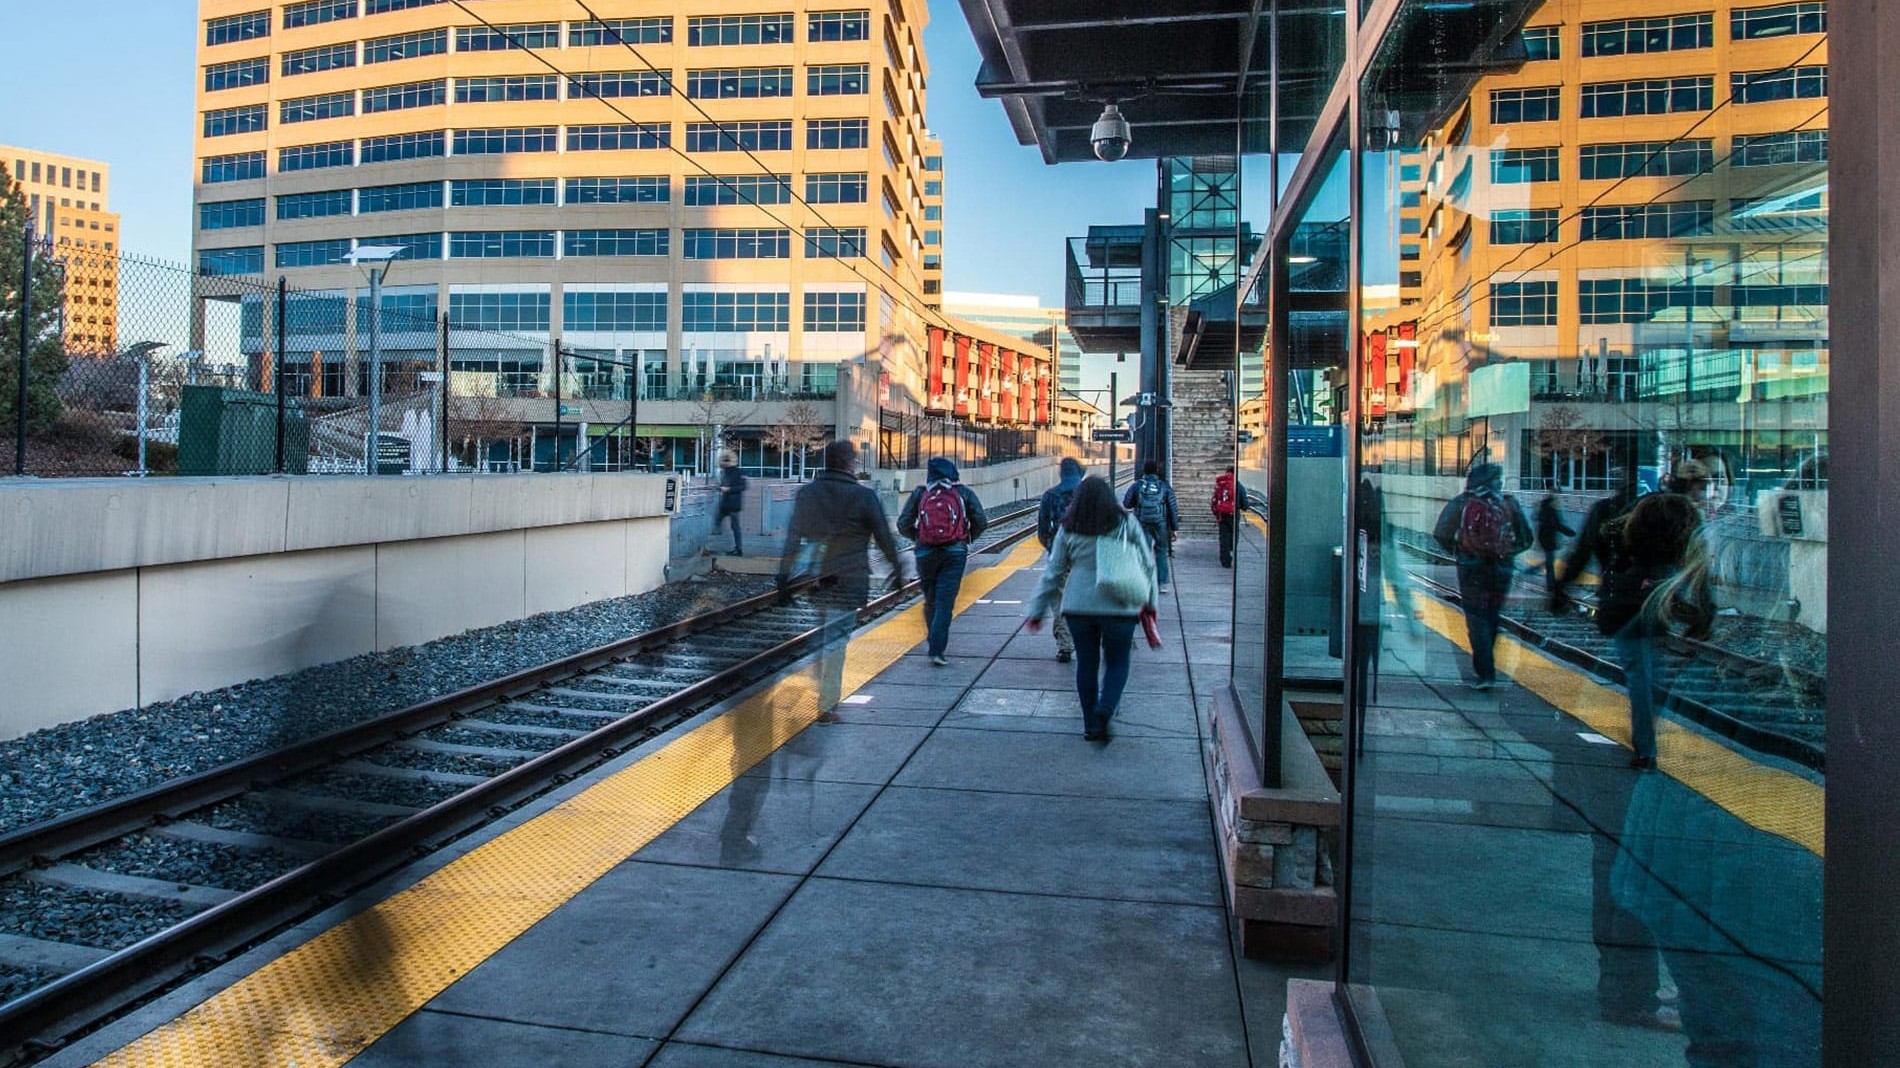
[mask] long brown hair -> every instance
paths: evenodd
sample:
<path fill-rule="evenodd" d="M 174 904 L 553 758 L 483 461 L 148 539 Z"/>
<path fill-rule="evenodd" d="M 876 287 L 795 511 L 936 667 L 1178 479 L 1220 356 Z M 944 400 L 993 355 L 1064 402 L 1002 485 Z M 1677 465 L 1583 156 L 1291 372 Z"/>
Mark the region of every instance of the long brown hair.
<path fill-rule="evenodd" d="M 1063 529 L 1078 535 L 1101 536 L 1115 533 L 1121 526 L 1125 513 L 1116 499 L 1110 484 L 1103 477 L 1091 476 L 1080 482 L 1069 508 L 1062 520 Z"/>

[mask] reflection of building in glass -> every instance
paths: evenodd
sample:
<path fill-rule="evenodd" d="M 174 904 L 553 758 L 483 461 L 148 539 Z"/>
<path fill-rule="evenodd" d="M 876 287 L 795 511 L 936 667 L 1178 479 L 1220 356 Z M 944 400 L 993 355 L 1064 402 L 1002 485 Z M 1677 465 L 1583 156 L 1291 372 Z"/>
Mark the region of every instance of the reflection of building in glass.
<path fill-rule="evenodd" d="M 63 286 L 61 326 L 66 349 L 69 354 L 102 355 L 118 351 L 118 295 L 119 215 L 109 210 L 110 177 L 107 165 L 95 161 L 0 145 L 0 162 L 27 198 L 28 215 L 38 236 L 50 239 L 52 256 Z"/>
<path fill-rule="evenodd" d="M 1828 348 L 1826 51 L 1818 5 L 1713 4 L 1709 10 L 1657 16 L 1654 4 L 1557 2 L 1532 15 L 1526 34 L 1529 58 L 1514 70 L 1486 75 L 1425 133 L 1415 151 L 1386 154 L 1383 173 L 1367 178 L 1397 192 L 1400 234 L 1396 278 L 1404 306 L 1374 320 L 1367 346 L 1371 415 L 1418 423 L 1408 459 L 1434 470 L 1461 470 L 1486 443 L 1523 487 L 1600 492 L 1641 468 L 1645 478 L 1690 455 L 1717 467 L 1725 489 L 1772 489 L 1825 457 Z M 1475 438 L 1465 433 L 1465 416 L 1486 419 Z"/>
<path fill-rule="evenodd" d="M 944 313 L 964 321 L 981 325 L 1047 349 L 1058 372 L 1061 388 L 1073 392 L 1106 386 L 1106 368 L 1099 374 L 1090 374 L 1088 387 L 1084 385 L 1084 367 L 1101 361 L 1085 361 L 1075 339 L 1068 331 L 1063 310 L 1042 307 L 1038 298 L 1028 295 L 952 292 L 944 294 Z"/>

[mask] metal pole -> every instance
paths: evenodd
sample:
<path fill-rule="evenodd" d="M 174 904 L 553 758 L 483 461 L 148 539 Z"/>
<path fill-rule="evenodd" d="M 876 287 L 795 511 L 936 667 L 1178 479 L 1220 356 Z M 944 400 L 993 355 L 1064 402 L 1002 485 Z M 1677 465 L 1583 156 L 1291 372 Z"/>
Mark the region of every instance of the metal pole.
<path fill-rule="evenodd" d="M 138 475 L 142 478 L 148 474 L 147 453 L 148 424 L 149 369 L 150 348 L 139 353 L 138 376 L 137 419 L 137 451 Z"/>
<path fill-rule="evenodd" d="M 273 382 L 276 404 L 275 470 L 280 474 L 286 472 L 286 387 L 285 383 L 287 326 L 286 321 L 287 299 L 287 278 L 280 275 L 277 291 L 276 314 L 277 343 L 273 367 Z"/>
<path fill-rule="evenodd" d="M 630 427 L 629 449 L 627 458 L 628 464 L 632 467 L 639 442 L 639 432 L 638 413 L 640 396 L 644 388 L 644 371 L 643 360 L 636 357 L 634 371 L 635 377 L 631 394 Z M 651 455 L 649 455 L 648 469 L 651 470 Z"/>
<path fill-rule="evenodd" d="M 370 270 L 370 299 L 371 303 L 369 331 L 370 381 L 369 421 L 366 451 L 368 474 L 372 476 L 380 474 L 379 441 L 382 376 L 381 372 L 380 299 L 383 274 L 388 267 L 384 266 Z"/>
<path fill-rule="evenodd" d="M 554 473 L 562 469 L 562 352 L 560 341 L 557 336 L 552 342 L 554 368 L 553 373 L 553 389 L 555 405 L 554 422 L 554 459 L 551 469 Z"/>
<path fill-rule="evenodd" d="M 439 316 L 438 344 L 439 348 L 439 370 L 441 375 L 440 420 L 439 437 L 441 460 L 441 473 L 449 473 L 449 398 L 450 376 L 450 320 L 446 312 Z"/>
<path fill-rule="evenodd" d="M 1110 401 L 1109 424 L 1111 428 L 1118 424 L 1118 372 L 1110 371 Z M 1109 452 L 1109 479 L 1111 487 L 1118 485 L 1117 478 L 1118 444 L 1113 441 L 1106 442 Z"/>
<path fill-rule="evenodd" d="M 28 403 L 28 380 L 30 369 L 31 308 L 34 242 L 33 226 L 30 219 L 24 230 L 20 314 L 19 363 L 17 371 L 16 396 L 15 475 L 23 475 L 25 470 Z"/>

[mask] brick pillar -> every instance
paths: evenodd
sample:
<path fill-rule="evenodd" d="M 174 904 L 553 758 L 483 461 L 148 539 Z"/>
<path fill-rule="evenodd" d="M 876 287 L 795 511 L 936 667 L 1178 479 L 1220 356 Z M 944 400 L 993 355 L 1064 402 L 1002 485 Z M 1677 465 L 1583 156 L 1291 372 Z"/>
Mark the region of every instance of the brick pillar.
<path fill-rule="evenodd" d="M 1222 370 L 1191 370 L 1176 366 L 1173 372 L 1173 483 L 1180 508 L 1182 536 L 1213 539 L 1218 534 L 1211 511 L 1213 480 L 1233 462 L 1233 416 L 1228 400 L 1228 391 Z"/>

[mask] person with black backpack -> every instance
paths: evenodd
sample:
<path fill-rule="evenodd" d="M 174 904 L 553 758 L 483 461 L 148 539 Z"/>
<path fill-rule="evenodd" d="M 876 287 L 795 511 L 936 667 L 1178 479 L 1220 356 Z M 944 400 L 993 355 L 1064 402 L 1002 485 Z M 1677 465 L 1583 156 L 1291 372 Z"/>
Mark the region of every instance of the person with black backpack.
<path fill-rule="evenodd" d="M 1148 538 L 1154 552 L 1160 593 L 1169 592 L 1172 539 L 1180 527 L 1175 494 L 1171 486 L 1161 478 L 1159 464 L 1151 459 L 1143 465 L 1143 475 L 1132 484 L 1122 500 L 1123 507 L 1134 514 Z"/>
<path fill-rule="evenodd" d="M 1059 482 L 1042 495 L 1039 505 L 1037 539 L 1046 551 L 1050 549 L 1071 506 L 1077 489 L 1086 476 L 1086 469 L 1077 459 L 1063 458 L 1059 465 Z M 1071 663 L 1075 650 L 1074 638 L 1062 613 L 1055 613 L 1053 631 L 1057 646 L 1057 662 Z"/>
<path fill-rule="evenodd" d="M 925 617 L 928 629 L 927 652 L 933 666 L 945 666 L 949 628 L 955 612 L 956 599 L 967 564 L 968 545 L 986 529 L 989 520 L 976 494 L 958 481 L 959 472 L 950 459 L 936 456 L 927 463 L 927 481 L 915 489 L 896 520 L 899 533 L 913 541 L 919 581 L 923 591 Z"/>
<path fill-rule="evenodd" d="M 1488 690 L 1496 683 L 1495 648 L 1501 615 L 1514 575 L 1516 557 L 1533 543 L 1533 530 L 1516 499 L 1503 491 L 1503 467 L 1494 463 L 1479 463 L 1470 470 L 1464 491 L 1452 498 L 1438 517 L 1432 536 L 1446 551 L 1455 555 L 1461 602 L 1466 621 L 1477 690 Z"/>

